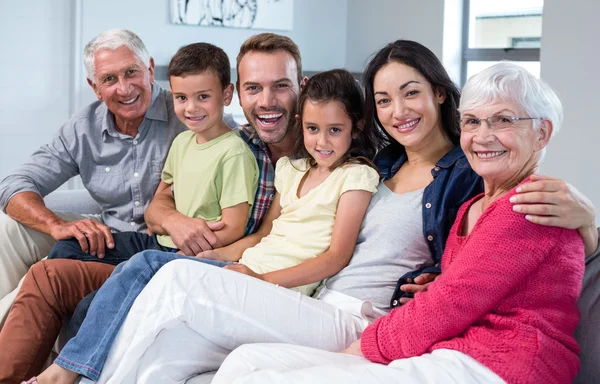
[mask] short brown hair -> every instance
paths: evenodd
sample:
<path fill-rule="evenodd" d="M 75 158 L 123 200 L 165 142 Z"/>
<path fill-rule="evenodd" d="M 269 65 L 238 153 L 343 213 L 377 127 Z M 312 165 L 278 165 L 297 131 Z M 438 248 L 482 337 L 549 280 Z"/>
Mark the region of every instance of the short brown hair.
<path fill-rule="evenodd" d="M 287 52 L 293 57 L 296 63 L 297 70 L 298 84 L 300 84 L 302 80 L 302 65 L 300 52 L 298 47 L 294 41 L 288 37 L 271 33 L 262 33 L 250 37 L 242 45 L 236 61 L 238 78 L 239 80 L 239 66 L 242 59 L 247 53 L 254 51 L 258 52 L 271 53 L 280 50 Z"/>
<path fill-rule="evenodd" d="M 192 74 L 198 74 L 210 70 L 214 71 L 218 76 L 223 88 L 227 87 L 231 81 L 231 74 L 230 63 L 227 54 L 220 48 L 208 43 L 193 43 L 180 48 L 171 60 L 168 69 L 169 76 L 181 77 Z"/>

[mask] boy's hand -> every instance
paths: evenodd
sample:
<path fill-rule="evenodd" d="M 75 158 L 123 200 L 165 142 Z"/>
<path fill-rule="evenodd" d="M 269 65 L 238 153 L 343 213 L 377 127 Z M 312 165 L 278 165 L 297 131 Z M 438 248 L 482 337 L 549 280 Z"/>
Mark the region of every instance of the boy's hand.
<path fill-rule="evenodd" d="M 174 244 L 182 251 L 184 255 L 190 256 L 194 256 L 204 251 L 213 249 L 221 246 L 219 239 L 213 232 L 221 229 L 225 226 L 223 222 L 207 222 L 201 218 L 178 217 L 172 219 L 167 225 L 166 229 Z"/>
<path fill-rule="evenodd" d="M 232 264 L 224 267 L 224 268 L 245 274 L 258 279 L 264 280 L 262 274 L 258 274 L 256 273 L 246 266 L 242 264 Z"/>
<path fill-rule="evenodd" d="M 433 273 L 425 273 L 416 277 L 413 284 L 405 284 L 400 287 L 401 291 L 409 293 L 423 292 L 427 290 L 430 284 L 438 278 L 441 274 Z M 404 297 L 399 300 L 401 304 L 405 304 L 414 298 L 408 298 Z"/>

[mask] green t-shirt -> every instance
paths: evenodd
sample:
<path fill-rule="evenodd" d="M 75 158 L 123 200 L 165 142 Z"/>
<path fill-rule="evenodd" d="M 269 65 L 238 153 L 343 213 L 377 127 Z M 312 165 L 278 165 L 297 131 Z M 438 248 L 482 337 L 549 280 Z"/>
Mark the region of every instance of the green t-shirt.
<path fill-rule="evenodd" d="M 255 157 L 245 142 L 234 132 L 229 132 L 203 144 L 197 144 L 194 132 L 186 131 L 176 137 L 169 151 L 162 174 L 162 181 L 173 186 L 174 199 L 178 212 L 189 217 L 201 218 L 207 221 L 217 221 L 221 219 L 222 209 L 246 202 L 253 204 L 256 191 L 259 172 Z M 177 248 L 168 235 L 158 235 L 158 243 L 168 247 Z"/>

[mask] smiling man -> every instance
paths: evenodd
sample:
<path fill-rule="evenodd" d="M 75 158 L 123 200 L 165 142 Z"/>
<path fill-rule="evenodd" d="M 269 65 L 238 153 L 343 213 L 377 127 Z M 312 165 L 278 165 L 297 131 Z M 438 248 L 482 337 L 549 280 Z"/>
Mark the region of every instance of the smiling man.
<path fill-rule="evenodd" d="M 102 258 L 107 250 L 115 245 L 111 231 L 142 231 L 146 229 L 143 215 L 159 184 L 162 164 L 174 137 L 185 129 L 174 114 L 172 96 L 154 82 L 154 63 L 140 38 L 128 30 L 111 30 L 102 33 L 89 42 L 83 50 L 88 82 L 98 99 L 73 116 L 56 134 L 53 140 L 36 151 L 29 160 L 0 183 L 0 267 L 0 299 L 12 290 L 31 265 L 47 255 L 56 240 L 77 238 L 83 251 Z M 41 199 L 75 175 L 80 175 L 84 186 L 102 209 L 100 220 L 92 220 L 76 214 L 51 212 Z"/>
<path fill-rule="evenodd" d="M 262 33 L 251 37 L 242 44 L 237 59 L 238 79 L 236 85 L 240 103 L 248 123 L 239 129 L 240 136 L 247 142 L 256 157 L 260 172 L 257 192 L 252 214 L 249 218 L 248 228 L 253 228 L 252 232 L 256 231 L 267 212 L 275 192 L 274 184 L 275 164 L 281 157 L 290 155 L 296 140 L 291 131 L 294 125 L 298 99 L 303 78 L 300 52 L 297 45 L 288 37 L 269 33 Z M 192 256 L 204 251 L 221 246 L 216 237 L 205 221 L 199 218 L 189 218 L 177 212 L 172 194 L 167 190 L 158 193 L 147 210 L 145 217 L 149 228 L 153 233 L 164 234 L 169 233 L 184 254 Z"/>

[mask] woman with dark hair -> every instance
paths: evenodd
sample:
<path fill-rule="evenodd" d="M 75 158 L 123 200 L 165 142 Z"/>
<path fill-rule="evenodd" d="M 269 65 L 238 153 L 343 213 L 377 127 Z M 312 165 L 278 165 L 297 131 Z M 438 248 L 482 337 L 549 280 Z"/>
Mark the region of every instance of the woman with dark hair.
<path fill-rule="evenodd" d="M 445 242 L 460 205 L 483 191 L 483 181 L 471 169 L 461 149 L 457 147 L 459 139 L 459 119 L 456 111 L 459 94 L 440 62 L 428 49 L 417 43 L 399 40 L 386 46 L 374 56 L 366 72 L 367 124 L 383 127 L 379 141 L 387 145 L 374 160 L 383 178 L 367 210 L 350 263 L 336 275 L 328 279 L 316 297 L 312 298 L 241 275 L 232 283 L 231 271 L 209 267 L 187 260 L 172 261 L 160 270 L 136 300 L 107 358 L 99 382 L 176 382 L 197 374 L 217 369 L 228 354 L 242 344 L 271 342 L 294 344 L 330 351 L 340 351 L 358 339 L 367 326 L 409 299 L 406 285 L 438 271 Z M 275 351 L 267 357 L 272 362 L 282 362 Z M 430 321 L 444 321 L 443 316 Z M 251 345 L 242 351 L 253 351 Z M 586 216 L 584 222 L 594 221 Z"/>
<path fill-rule="evenodd" d="M 327 383 L 331 382 L 448 383 L 571 383 L 579 370 L 578 347 L 574 334 L 579 318 L 577 305 L 584 269 L 584 243 L 576 230 L 533 224 L 512 209 L 511 198 L 535 171 L 554 132 L 559 130 L 562 120 L 562 106 L 555 92 L 544 82 L 513 62 L 502 62 L 484 70 L 470 78 L 465 86 L 460 106 L 460 145 L 472 167 L 483 179 L 484 191 L 461 207 L 448 239 L 442 262 L 444 272 L 428 291 L 416 296 L 415 300 L 379 319 L 365 329 L 361 337 L 341 354 L 290 345 L 245 345 L 233 352 L 223 364 L 213 383 L 252 383 Z M 386 70 L 393 68 L 405 96 L 416 90 L 424 79 L 411 71 L 411 67 L 402 68 L 392 62 L 381 66 L 374 78 L 374 93 L 379 119 L 392 138 L 398 135 L 388 129 L 385 108 L 396 100 L 398 95 L 389 93 L 390 77 Z M 400 121 L 399 133 L 415 120 L 424 121 L 427 113 L 418 114 L 416 108 L 395 108 L 406 112 L 405 121 Z M 442 101 L 442 96 L 434 91 L 434 100 Z M 414 157 L 406 144 L 407 157 Z M 412 140 L 403 136 L 401 141 L 408 143 Z"/>

